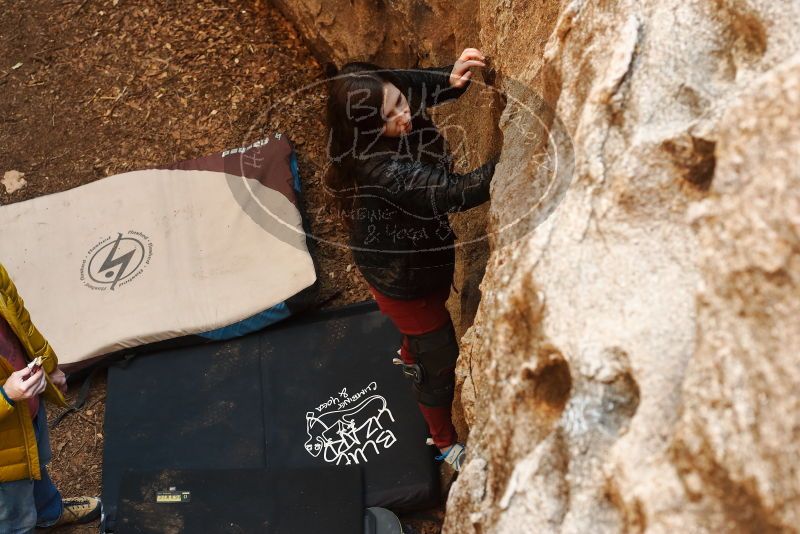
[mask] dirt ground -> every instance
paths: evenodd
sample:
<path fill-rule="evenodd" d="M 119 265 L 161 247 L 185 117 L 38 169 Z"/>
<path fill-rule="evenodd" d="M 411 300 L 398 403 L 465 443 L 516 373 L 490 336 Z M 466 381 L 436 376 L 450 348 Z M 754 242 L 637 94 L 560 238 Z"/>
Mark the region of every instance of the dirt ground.
<path fill-rule="evenodd" d="M 11 170 L 22 172 L 28 185 L 10 194 L 0 186 L 0 205 L 68 189 L 111 175 L 195 157 L 253 142 L 267 133 L 284 132 L 295 143 L 313 235 L 342 244 L 343 236 L 319 183 L 324 163 L 325 131 L 323 122 L 324 91 L 321 87 L 292 94 L 323 77 L 322 68 L 301 42 L 291 25 L 266 3 L 259 0 L 227 0 L 187 2 L 179 0 L 0 0 L 0 176 Z M 85 410 L 69 416 L 52 432 L 52 477 L 65 495 L 99 495 L 101 485 L 105 378 L 101 376 L 92 387 Z M 369 294 L 346 249 L 321 242 L 317 255 L 320 264 L 321 296 L 329 307 L 369 299 Z M 418 532 L 428 534 L 440 531 L 441 510 L 433 510 L 426 521 L 407 519 Z M 59 532 L 96 532 L 98 524 L 64 529 Z M 71 400 L 77 395 L 77 385 L 72 384 Z"/>

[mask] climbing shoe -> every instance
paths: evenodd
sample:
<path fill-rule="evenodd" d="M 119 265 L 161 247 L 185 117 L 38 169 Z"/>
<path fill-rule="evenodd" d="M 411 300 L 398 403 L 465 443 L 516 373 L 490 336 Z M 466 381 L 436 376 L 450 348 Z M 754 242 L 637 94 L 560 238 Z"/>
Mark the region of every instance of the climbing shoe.
<path fill-rule="evenodd" d="M 63 499 L 62 504 L 63 507 L 61 516 L 57 522 L 52 526 L 54 527 L 69 524 L 80 524 L 90 522 L 100 517 L 101 509 L 101 502 L 99 498 L 85 496 L 82 497 Z"/>
<path fill-rule="evenodd" d="M 443 461 L 448 464 L 456 471 L 460 471 L 462 464 L 465 459 L 466 449 L 464 444 L 456 443 L 450 447 L 447 451 L 436 457 L 436 460 Z"/>

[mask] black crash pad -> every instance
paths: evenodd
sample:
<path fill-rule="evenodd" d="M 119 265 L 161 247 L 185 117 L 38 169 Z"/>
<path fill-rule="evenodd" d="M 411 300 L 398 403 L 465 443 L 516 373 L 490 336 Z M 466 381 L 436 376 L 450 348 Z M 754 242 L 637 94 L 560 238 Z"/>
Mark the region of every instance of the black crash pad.
<path fill-rule="evenodd" d="M 103 495 L 107 530 L 115 528 L 120 486 L 124 471 L 268 469 L 301 470 L 358 467 L 363 471 L 364 505 L 403 510 L 426 508 L 438 503 L 438 473 L 433 458 L 435 450 L 424 443 L 428 431 L 410 392 L 410 384 L 391 362 L 401 341 L 401 336 L 372 302 L 304 315 L 236 340 L 171 350 L 139 357 L 109 371 L 105 424 Z M 324 490 L 332 493 L 338 491 L 334 475 Z"/>
<path fill-rule="evenodd" d="M 195 532 L 223 532 L 232 534 L 261 533 L 323 532 L 331 534 L 358 534 L 363 532 L 364 521 L 361 470 L 357 465 L 342 469 L 330 467 L 288 471 L 279 469 L 126 471 L 122 477 L 119 496 L 118 517 L 115 534 L 177 534 Z M 338 489 L 335 493 L 329 491 L 332 484 Z"/>

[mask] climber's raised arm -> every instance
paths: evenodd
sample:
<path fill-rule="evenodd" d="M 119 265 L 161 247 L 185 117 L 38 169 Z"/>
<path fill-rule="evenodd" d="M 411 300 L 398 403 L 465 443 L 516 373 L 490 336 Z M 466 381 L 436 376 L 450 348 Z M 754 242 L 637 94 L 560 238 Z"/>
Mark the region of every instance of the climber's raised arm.
<path fill-rule="evenodd" d="M 455 63 L 445 66 L 416 69 L 399 69 L 392 71 L 410 102 L 420 102 L 420 95 L 424 96 L 425 107 L 431 107 L 459 97 L 469 88 L 471 75 L 470 67 L 484 67 L 485 56 L 476 48 L 466 48 Z"/>
<path fill-rule="evenodd" d="M 497 161 L 495 157 L 488 162 L 470 172 L 462 174 L 451 172 L 440 166 L 419 161 L 399 160 L 389 160 L 373 169 L 373 176 L 364 181 L 373 186 L 362 186 L 362 192 L 384 197 L 388 200 L 419 216 L 427 217 L 438 216 L 448 212 L 456 212 L 466 210 L 479 205 L 489 200 L 489 189 Z"/>

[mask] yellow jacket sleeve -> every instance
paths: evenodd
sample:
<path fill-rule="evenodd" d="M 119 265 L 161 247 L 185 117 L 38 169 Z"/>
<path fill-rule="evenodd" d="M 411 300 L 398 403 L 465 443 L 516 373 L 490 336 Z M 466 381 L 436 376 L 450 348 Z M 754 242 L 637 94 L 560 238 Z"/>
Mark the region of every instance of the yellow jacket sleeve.
<path fill-rule="evenodd" d="M 16 312 L 16 316 L 29 342 L 33 352 L 33 358 L 41 356 L 43 361 L 43 367 L 46 373 L 50 374 L 57 368 L 58 362 L 57 356 L 50 345 L 38 330 L 32 322 L 29 313 L 25 307 L 23 299 L 20 297 L 14 284 L 5 268 L 0 263 L 0 298 L 4 298 L 6 306 L 10 307 Z"/>
<path fill-rule="evenodd" d="M 0 385 L 0 421 L 4 420 L 5 418 L 13 413 L 15 409 L 13 402 L 7 396 L 5 392 Z"/>
<path fill-rule="evenodd" d="M 11 366 L 4 357 L 0 356 L 0 423 L 7 417 L 13 414 L 15 410 L 15 402 L 10 399 L 3 388 L 13 370 Z"/>

